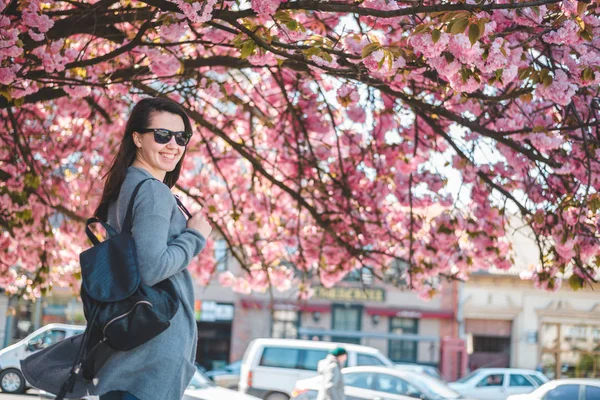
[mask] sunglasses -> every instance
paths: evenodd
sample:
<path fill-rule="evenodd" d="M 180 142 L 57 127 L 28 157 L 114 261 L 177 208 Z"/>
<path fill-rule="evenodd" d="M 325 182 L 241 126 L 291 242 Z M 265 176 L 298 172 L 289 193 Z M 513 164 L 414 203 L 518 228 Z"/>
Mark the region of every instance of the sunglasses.
<path fill-rule="evenodd" d="M 175 132 L 162 128 L 149 128 L 147 129 L 142 129 L 137 132 L 142 133 L 146 133 L 153 132 L 155 142 L 159 144 L 166 144 L 170 142 L 172 137 L 175 136 L 175 140 L 178 146 L 186 146 L 189 142 L 190 138 L 192 137 L 192 133 L 183 131 Z"/>

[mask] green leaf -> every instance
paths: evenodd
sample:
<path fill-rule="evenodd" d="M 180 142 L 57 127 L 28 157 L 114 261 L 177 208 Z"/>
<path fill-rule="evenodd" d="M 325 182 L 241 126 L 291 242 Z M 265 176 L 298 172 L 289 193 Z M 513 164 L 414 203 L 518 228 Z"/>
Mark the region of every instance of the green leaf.
<path fill-rule="evenodd" d="M 434 29 L 432 33 L 432 40 L 434 44 L 438 42 L 441 36 L 441 31 L 438 29 Z"/>
<path fill-rule="evenodd" d="M 256 47 L 256 45 L 253 40 L 249 40 L 245 42 L 244 43 L 241 48 L 241 58 L 244 59 L 252 55 Z"/>
<path fill-rule="evenodd" d="M 469 29 L 468 35 L 472 46 L 477 42 L 480 37 L 481 32 L 478 24 L 470 24 Z"/>
<path fill-rule="evenodd" d="M 581 1 L 579 1 L 577 5 L 577 13 L 578 15 L 582 15 L 587 9 L 588 7 L 588 3 Z"/>
<path fill-rule="evenodd" d="M 376 43 L 371 43 L 363 48 L 362 53 L 362 58 L 366 58 L 367 57 L 375 51 L 379 49 L 380 48 L 380 44 L 375 42 Z"/>
<path fill-rule="evenodd" d="M 451 29 L 450 32 L 452 34 L 459 34 L 464 33 L 468 25 L 469 21 L 467 17 L 462 17 L 464 18 L 455 19 Z"/>
<path fill-rule="evenodd" d="M 546 87 L 550 86 L 553 82 L 553 80 L 552 76 L 548 75 L 542 80 L 542 81 L 545 87 Z"/>
<path fill-rule="evenodd" d="M 584 281 L 583 278 L 582 278 L 575 274 L 574 274 L 569 277 L 569 286 L 574 290 L 582 289 Z"/>

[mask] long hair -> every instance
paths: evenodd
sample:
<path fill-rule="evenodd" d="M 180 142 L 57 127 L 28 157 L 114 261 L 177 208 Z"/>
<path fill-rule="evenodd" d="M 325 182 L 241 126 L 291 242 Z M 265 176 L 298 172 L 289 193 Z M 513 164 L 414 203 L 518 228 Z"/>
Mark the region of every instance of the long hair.
<path fill-rule="evenodd" d="M 147 98 L 140 101 L 135 105 L 127 122 L 124 135 L 117 153 L 113 160 L 109 170 L 105 176 L 106 180 L 100 202 L 95 212 L 95 216 L 104 221 L 107 219 L 108 209 L 110 203 L 117 200 L 123 182 L 124 182 L 128 168 L 132 165 L 136 158 L 137 150 L 133 140 L 133 133 L 148 127 L 152 113 L 155 112 L 168 112 L 182 117 L 186 132 L 192 132 L 192 127 L 189 118 L 182 107 L 174 101 L 164 98 Z M 173 171 L 167 172 L 163 181 L 169 188 L 173 187 L 179 178 L 186 151 L 185 149 L 183 155 Z"/>

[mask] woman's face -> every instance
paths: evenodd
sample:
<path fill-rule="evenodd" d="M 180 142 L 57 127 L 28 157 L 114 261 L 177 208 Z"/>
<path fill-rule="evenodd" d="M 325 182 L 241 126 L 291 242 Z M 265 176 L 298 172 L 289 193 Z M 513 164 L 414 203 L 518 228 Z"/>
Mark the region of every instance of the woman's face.
<path fill-rule="evenodd" d="M 185 146 L 179 146 L 175 140 L 175 135 L 167 144 L 160 144 L 155 141 L 153 132 L 141 134 L 134 131 L 133 137 L 134 143 L 137 147 L 136 164 L 145 168 L 157 179 L 163 180 L 167 172 L 173 171 L 182 157 L 185 150 Z M 185 126 L 182 118 L 178 115 L 167 112 L 159 111 L 155 111 L 150 115 L 148 128 L 161 128 L 176 132 L 180 132 L 185 130 Z"/>

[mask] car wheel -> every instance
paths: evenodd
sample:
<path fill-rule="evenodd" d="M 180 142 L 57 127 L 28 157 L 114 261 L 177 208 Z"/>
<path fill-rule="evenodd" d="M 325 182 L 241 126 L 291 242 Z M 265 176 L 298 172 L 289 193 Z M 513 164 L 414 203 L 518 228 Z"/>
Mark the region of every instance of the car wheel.
<path fill-rule="evenodd" d="M 264 399 L 267 400 L 289 400 L 289 397 L 286 395 L 282 393 L 271 393 Z"/>
<path fill-rule="evenodd" d="M 23 376 L 19 370 L 15 369 L 5 369 L 0 375 L 0 387 L 3 393 L 24 393 L 25 389 L 25 380 Z"/>

